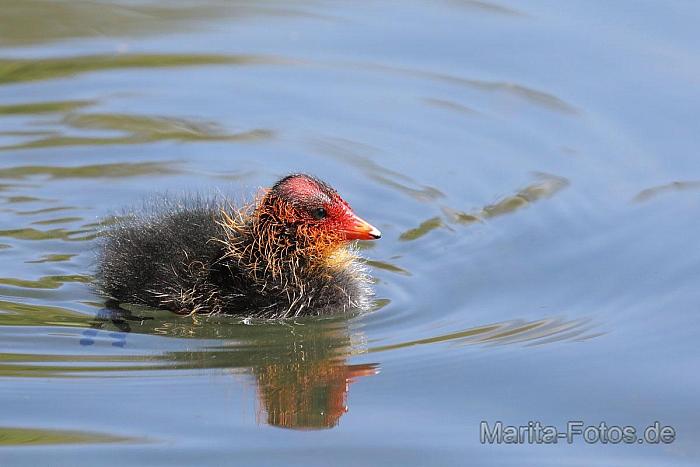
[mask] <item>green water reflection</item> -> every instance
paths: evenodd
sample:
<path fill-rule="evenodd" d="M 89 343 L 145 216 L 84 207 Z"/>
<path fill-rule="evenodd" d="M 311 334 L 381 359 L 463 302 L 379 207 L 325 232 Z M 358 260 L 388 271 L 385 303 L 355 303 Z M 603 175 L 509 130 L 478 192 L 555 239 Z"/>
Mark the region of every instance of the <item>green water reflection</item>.
<path fill-rule="evenodd" d="M 124 443 L 128 442 L 132 443 L 138 441 L 134 438 L 116 436 L 98 433 L 63 430 L 32 428 L 4 427 L 0 427 L 0 446 L 18 446 L 41 445 L 68 444 L 85 444 L 108 443 Z"/>
<path fill-rule="evenodd" d="M 3 5 L 3 26 L 0 30 L 0 45 L 41 43 L 72 38 L 99 36 L 130 36 L 151 35 L 173 30 L 194 29 L 198 20 L 204 25 L 208 21 L 224 18 L 230 18 L 269 15 L 276 16 L 285 15 L 304 15 L 304 11 L 292 9 L 288 2 L 278 4 L 274 1 L 258 2 L 228 2 L 224 0 L 204 0 L 194 4 L 177 0 L 166 2 L 122 2 L 118 1 L 78 2 L 39 0 L 4 0 Z"/>
<path fill-rule="evenodd" d="M 22 143 L 0 146 L 0 150 L 10 150 L 67 146 L 124 145 L 139 144 L 170 140 L 177 141 L 254 141 L 270 139 L 274 134 L 271 130 L 257 129 L 235 133 L 229 133 L 210 123 L 193 121 L 180 118 L 174 118 L 151 116 L 142 116 L 123 114 L 67 114 L 60 123 L 71 129 L 92 130 L 108 130 L 124 134 L 124 136 L 69 136 L 58 134 L 42 134 L 37 138 Z"/>
<path fill-rule="evenodd" d="M 114 178 L 153 175 L 171 174 L 177 172 L 172 163 L 156 163 L 152 162 L 132 163 L 101 164 L 90 164 L 71 167 L 57 166 L 42 166 L 38 165 L 18 166 L 0 169 L 0 178 L 21 179 L 39 175 L 57 179 L 70 178 Z M 44 208 L 30 212 L 32 214 L 54 211 L 58 208 Z M 67 209 L 63 207 L 57 209 Z"/>
<path fill-rule="evenodd" d="M 536 181 L 517 191 L 512 195 L 505 196 L 494 203 L 485 206 L 470 213 L 456 210 L 446 206 L 441 207 L 444 217 L 433 217 L 424 221 L 416 227 L 405 231 L 398 238 L 403 241 L 411 241 L 416 240 L 437 229 L 446 227 L 448 222 L 465 225 L 518 211 L 544 199 L 550 198 L 568 186 L 570 182 L 565 178 L 547 174 L 536 174 Z"/>
<path fill-rule="evenodd" d="M 73 76 L 77 74 L 98 71 L 128 68 L 155 68 L 212 65 L 250 65 L 255 64 L 278 63 L 283 61 L 270 58 L 251 56 L 206 55 L 146 54 L 117 54 L 115 55 L 98 55 L 40 59 L 36 60 L 26 59 L 0 59 L 0 85 L 20 82 L 44 80 Z"/>

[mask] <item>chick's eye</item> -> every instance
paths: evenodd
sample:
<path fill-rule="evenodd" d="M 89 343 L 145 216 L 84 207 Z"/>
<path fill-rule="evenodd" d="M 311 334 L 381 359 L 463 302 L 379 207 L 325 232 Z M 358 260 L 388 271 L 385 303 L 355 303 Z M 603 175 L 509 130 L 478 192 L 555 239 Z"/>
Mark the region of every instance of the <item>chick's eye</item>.
<path fill-rule="evenodd" d="M 315 219 L 319 220 L 323 219 L 327 217 L 327 212 L 325 208 L 321 207 L 312 210 L 311 214 Z"/>

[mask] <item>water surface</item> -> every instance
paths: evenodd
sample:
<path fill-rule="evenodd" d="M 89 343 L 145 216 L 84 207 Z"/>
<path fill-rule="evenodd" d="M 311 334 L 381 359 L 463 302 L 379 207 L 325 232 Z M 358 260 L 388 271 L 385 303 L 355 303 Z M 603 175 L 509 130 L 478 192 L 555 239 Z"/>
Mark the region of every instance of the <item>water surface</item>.
<path fill-rule="evenodd" d="M 697 395 L 700 207 L 698 7 L 690 2 L 415 1 L 397 2 L 160 1 L 21 1 L 4 1 L 0 22 L 0 454 L 3 465 L 230 465 L 696 465 L 700 461 Z M 382 240 L 361 245 L 376 283 L 376 309 L 365 315 L 270 324 L 223 317 L 183 317 L 147 309 L 108 309 L 90 287 L 99 222 L 158 193 L 223 193 L 242 201 L 290 171 L 312 172 L 334 185 L 359 214 L 383 230 Z M 479 422 L 519 425 L 534 421 L 563 428 L 569 420 L 644 428 L 655 421 L 675 427 L 678 439 L 669 444 L 480 445 Z"/>

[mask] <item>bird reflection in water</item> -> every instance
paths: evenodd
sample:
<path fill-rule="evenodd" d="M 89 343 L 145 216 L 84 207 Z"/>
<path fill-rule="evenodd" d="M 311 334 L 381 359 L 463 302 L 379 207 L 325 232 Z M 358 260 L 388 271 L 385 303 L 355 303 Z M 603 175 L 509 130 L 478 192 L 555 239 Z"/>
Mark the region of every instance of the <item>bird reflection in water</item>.
<path fill-rule="evenodd" d="M 176 369 L 229 369 L 238 374 L 241 370 L 254 376 L 257 389 L 256 421 L 280 428 L 307 430 L 327 429 L 336 426 L 348 409 L 348 393 L 351 384 L 360 378 L 377 374 L 380 367 L 375 363 L 348 365 L 348 355 L 362 353 L 362 335 L 352 335 L 346 318 L 315 320 L 310 318 L 301 323 L 290 324 L 276 323 L 261 323 L 257 325 L 246 325 L 234 322 L 228 317 L 207 317 L 195 316 L 158 319 L 150 313 L 141 313 L 124 310 L 109 303 L 92 323 L 92 328 L 84 332 L 80 345 L 91 345 L 98 332 L 105 332 L 114 346 L 128 348 L 128 333 L 136 333 L 200 339 L 217 339 L 216 347 L 208 347 L 211 341 L 194 350 L 169 352 L 157 357 L 173 361 Z"/>
<path fill-rule="evenodd" d="M 253 369 L 257 384 L 259 401 L 266 414 L 266 423 L 273 426 L 295 429 L 326 429 L 336 426 L 343 414 L 348 411 L 347 400 L 349 385 L 360 377 L 374 375 L 379 371 L 376 364 L 347 365 L 345 359 L 315 359 L 305 360 L 293 356 L 289 363 L 280 363 L 260 366 Z"/>

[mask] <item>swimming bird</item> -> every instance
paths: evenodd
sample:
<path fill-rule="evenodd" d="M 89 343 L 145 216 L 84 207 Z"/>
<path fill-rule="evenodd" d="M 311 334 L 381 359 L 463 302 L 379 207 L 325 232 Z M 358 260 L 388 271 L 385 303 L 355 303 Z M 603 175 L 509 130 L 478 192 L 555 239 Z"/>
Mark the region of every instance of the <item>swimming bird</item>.
<path fill-rule="evenodd" d="M 248 207 L 234 208 L 228 200 L 195 198 L 164 202 L 145 211 L 124 216 L 102 233 L 95 284 L 98 291 L 110 301 L 167 309 L 179 313 L 223 313 L 274 319 L 369 309 L 371 300 L 370 280 L 353 240 L 380 239 L 380 231 L 354 213 L 347 202 L 328 184 L 310 175 L 298 173 L 283 177 Z"/>

